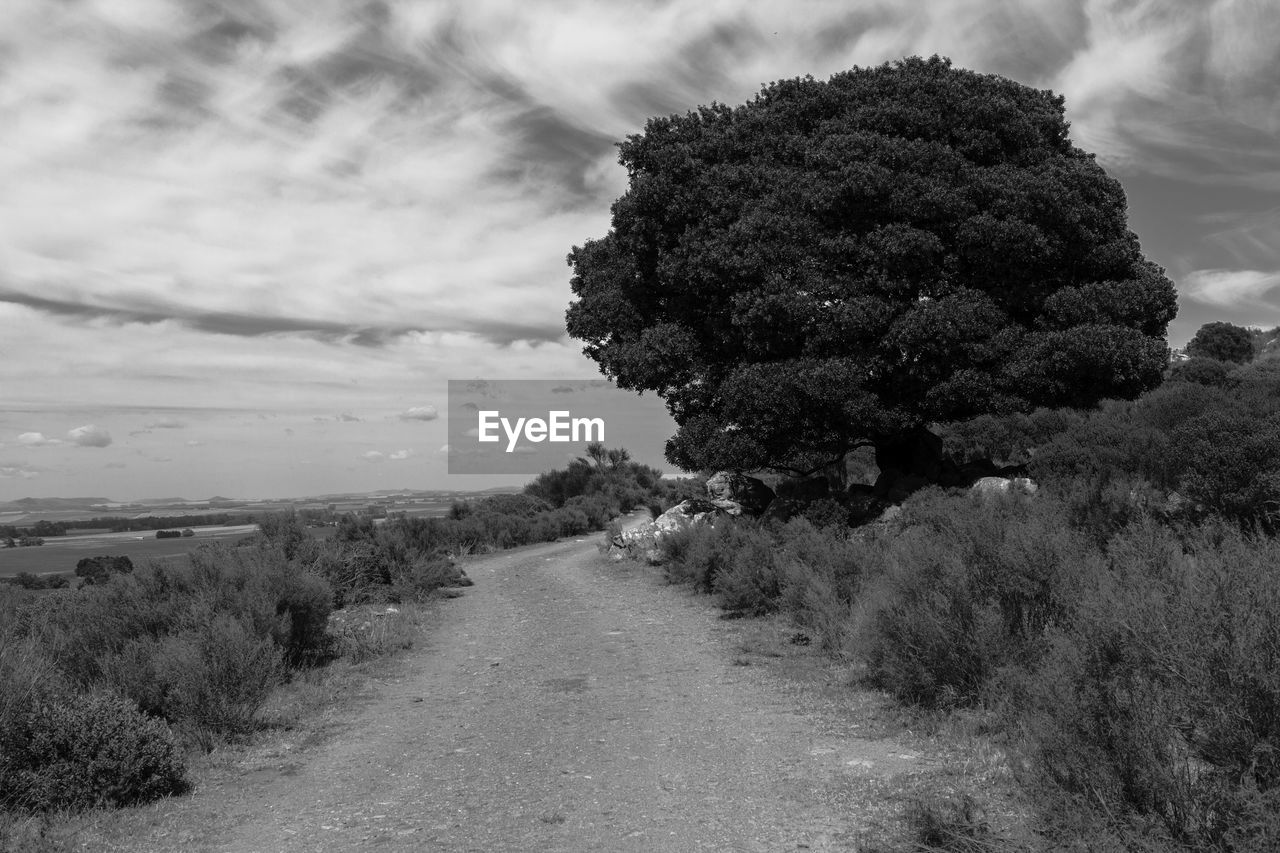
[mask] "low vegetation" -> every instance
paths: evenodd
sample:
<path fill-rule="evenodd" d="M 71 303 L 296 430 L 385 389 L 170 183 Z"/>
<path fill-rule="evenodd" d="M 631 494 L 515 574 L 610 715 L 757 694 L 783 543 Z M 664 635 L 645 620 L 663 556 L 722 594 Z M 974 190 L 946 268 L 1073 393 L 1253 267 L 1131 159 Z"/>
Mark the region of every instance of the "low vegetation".
<path fill-rule="evenodd" d="M 370 516 L 342 516 L 331 537 L 315 537 L 302 516 L 280 513 L 261 519 L 256 537 L 236 545 L 200 544 L 185 562 L 155 561 L 136 567 L 124 556 L 85 557 L 76 567 L 77 587 L 65 576 L 22 575 L 0 587 L 0 807 L 15 813 L 133 804 L 187 790 L 186 758 L 191 751 L 244 741 L 267 724 L 263 713 L 275 690 L 340 658 L 357 661 L 388 654 L 413 642 L 399 611 L 444 586 L 470 583 L 454 562 L 458 556 L 602 530 L 617 514 L 651 502 L 676 499 L 682 486 L 663 481 L 659 472 L 629 460 L 626 453 L 592 445 L 587 458 L 541 476 L 526 492 L 455 503 L 446 518 L 393 518 L 377 525 Z"/>
<path fill-rule="evenodd" d="M 1005 464 L 1028 464 L 1040 487 L 1035 495 L 926 488 L 906 499 L 894 520 L 853 529 L 803 516 L 787 522 L 724 518 L 672 534 L 663 544 L 667 577 L 717 595 L 724 608 L 746 614 L 785 613 L 828 653 L 848 661 L 866 682 L 890 693 L 906 706 L 977 719 L 1010 749 L 1012 769 L 1035 805 L 1045 849 L 1266 851 L 1280 849 L 1280 542 L 1275 536 L 1280 507 L 1280 432 L 1280 360 L 1180 363 L 1163 386 L 1131 402 L 1108 402 L 1094 412 L 1051 410 L 957 424 L 946 433 L 947 447 L 958 459 L 992 457 Z M 911 815 L 921 849 L 974 850 L 1024 849 L 960 818 L 975 808 L 917 803 Z"/>

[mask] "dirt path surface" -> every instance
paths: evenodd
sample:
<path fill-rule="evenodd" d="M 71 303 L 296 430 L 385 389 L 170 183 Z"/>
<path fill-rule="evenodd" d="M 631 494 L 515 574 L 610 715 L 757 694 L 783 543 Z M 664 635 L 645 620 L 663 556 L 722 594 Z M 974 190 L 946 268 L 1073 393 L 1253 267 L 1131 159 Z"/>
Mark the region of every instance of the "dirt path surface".
<path fill-rule="evenodd" d="M 760 851 L 857 849 L 868 821 L 885 810 L 877 795 L 899 775 L 921 771 L 921 760 L 892 740 L 859 735 L 865 724 L 839 703 L 814 703 L 741 656 L 743 626 L 716 620 L 711 601 L 663 584 L 654 570 L 608 564 L 591 539 L 525 548 L 475 560 L 466 566 L 476 585 L 439 609 L 440 622 L 338 734 L 309 752 L 289 775 L 252 776 L 221 805 L 217 832 L 185 842 L 182 849 L 251 853 L 279 851 Z"/>

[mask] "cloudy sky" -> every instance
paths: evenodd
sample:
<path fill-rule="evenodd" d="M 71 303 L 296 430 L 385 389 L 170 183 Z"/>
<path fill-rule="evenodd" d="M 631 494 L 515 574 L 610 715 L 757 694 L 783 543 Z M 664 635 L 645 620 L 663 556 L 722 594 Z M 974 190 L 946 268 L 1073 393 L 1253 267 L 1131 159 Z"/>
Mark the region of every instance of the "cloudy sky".
<path fill-rule="evenodd" d="M 179 496 L 281 496 L 385 488 L 467 487 L 472 481 L 444 475 L 446 380 L 473 378 L 590 378 L 597 372 L 563 334 L 570 246 L 607 231 L 610 202 L 625 189 L 613 144 L 655 114 L 678 112 L 712 100 L 739 104 L 769 81 L 932 53 L 1066 95 L 1074 139 L 1123 182 L 1143 248 L 1177 281 L 1183 304 L 1170 341 L 1180 345 L 1206 320 L 1280 325 L 1280 0 L 896 0 L 597 2 L 566 0 L 3 0 L 0 14 L 0 501 L 28 495 Z M 637 454 L 657 463 L 664 433 Z"/>

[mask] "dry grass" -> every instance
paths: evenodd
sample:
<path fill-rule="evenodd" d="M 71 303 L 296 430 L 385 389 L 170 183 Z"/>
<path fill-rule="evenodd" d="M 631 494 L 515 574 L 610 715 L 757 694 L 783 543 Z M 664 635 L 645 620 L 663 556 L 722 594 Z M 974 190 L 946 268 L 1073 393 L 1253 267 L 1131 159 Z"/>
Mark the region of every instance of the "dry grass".
<path fill-rule="evenodd" d="M 334 639 L 337 654 L 343 659 L 355 663 L 381 657 L 411 648 L 422 624 L 421 610 L 413 605 L 395 605 L 365 605 L 343 609 L 330 615 L 329 632 Z"/>

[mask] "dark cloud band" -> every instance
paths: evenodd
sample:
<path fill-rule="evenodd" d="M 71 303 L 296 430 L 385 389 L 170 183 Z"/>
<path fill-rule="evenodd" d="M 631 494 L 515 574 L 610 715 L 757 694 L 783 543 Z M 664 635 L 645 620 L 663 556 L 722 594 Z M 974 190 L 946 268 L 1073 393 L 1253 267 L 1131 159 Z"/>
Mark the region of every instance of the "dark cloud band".
<path fill-rule="evenodd" d="M 523 341 L 534 344 L 558 341 L 566 336 L 560 325 L 495 321 L 459 321 L 454 327 L 433 324 L 384 326 L 348 324 L 325 321 L 224 312 L 199 313 L 153 308 L 111 307 L 0 291 L 0 302 L 22 306 L 51 315 L 86 321 L 101 320 L 122 324 L 131 323 L 151 324 L 174 322 L 200 332 L 252 338 L 279 335 L 296 335 L 332 343 L 345 343 L 372 348 L 385 346 L 399 338 L 416 333 L 447 332 L 475 335 L 492 344 L 506 346 Z"/>

